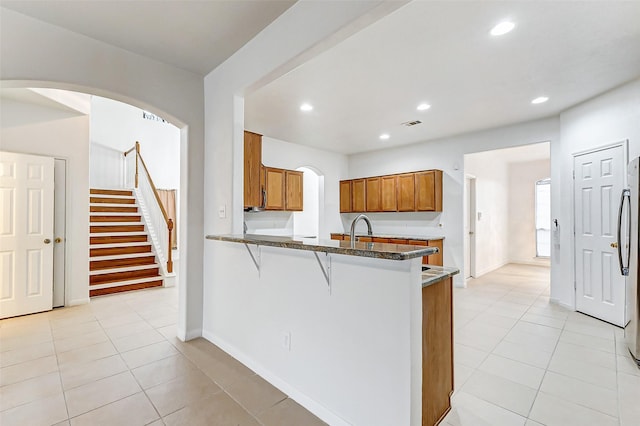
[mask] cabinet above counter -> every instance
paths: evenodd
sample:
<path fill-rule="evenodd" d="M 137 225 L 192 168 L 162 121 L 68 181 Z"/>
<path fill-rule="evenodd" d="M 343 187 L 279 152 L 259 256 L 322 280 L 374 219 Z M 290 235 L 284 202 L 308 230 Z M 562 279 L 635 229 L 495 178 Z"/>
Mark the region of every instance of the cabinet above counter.
<path fill-rule="evenodd" d="M 442 170 L 427 170 L 415 172 L 345 180 L 340 181 L 340 213 L 381 212 L 442 212 Z"/>
<path fill-rule="evenodd" d="M 244 135 L 244 206 L 245 210 L 260 209 L 276 211 L 303 211 L 303 172 L 264 166 L 262 162 L 262 135 L 245 130 Z"/>

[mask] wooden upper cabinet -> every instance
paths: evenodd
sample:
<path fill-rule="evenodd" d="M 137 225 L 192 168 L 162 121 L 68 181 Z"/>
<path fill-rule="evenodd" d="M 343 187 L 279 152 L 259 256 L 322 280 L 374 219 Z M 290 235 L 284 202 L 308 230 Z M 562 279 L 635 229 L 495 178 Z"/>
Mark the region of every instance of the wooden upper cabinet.
<path fill-rule="evenodd" d="M 352 186 L 350 180 L 340 181 L 340 213 L 347 213 L 352 211 L 352 189 L 351 191 Z"/>
<path fill-rule="evenodd" d="M 426 171 L 340 181 L 340 213 L 357 212 L 381 212 L 442 211 L 442 170 L 430 170 Z"/>
<path fill-rule="evenodd" d="M 351 202 L 352 212 L 365 212 L 365 196 L 366 192 L 365 185 L 365 179 L 356 179 L 351 181 Z"/>
<path fill-rule="evenodd" d="M 285 206 L 285 170 L 276 168 L 264 167 L 265 173 L 265 185 L 266 193 L 265 210 L 284 210 Z"/>
<path fill-rule="evenodd" d="M 416 211 L 415 198 L 415 173 L 408 173 L 397 176 L 397 210 L 403 212 L 412 211 Z"/>
<path fill-rule="evenodd" d="M 244 133 L 244 206 L 245 208 L 262 206 L 262 190 L 260 180 L 261 180 L 262 144 L 262 135 L 246 131 Z"/>
<path fill-rule="evenodd" d="M 367 212 L 377 212 L 381 211 L 381 182 L 379 177 L 375 177 L 373 178 L 369 178 L 365 180 L 366 209 Z"/>
<path fill-rule="evenodd" d="M 288 211 L 303 211 L 303 172 L 287 170 L 285 172 L 286 201 L 286 205 L 285 209 Z"/>
<path fill-rule="evenodd" d="M 438 170 L 431 170 L 429 171 L 419 172 L 415 173 L 415 188 L 416 210 L 419 211 L 442 211 L 442 171 Z"/>
<path fill-rule="evenodd" d="M 384 176 L 380 178 L 381 180 L 381 210 L 387 212 L 392 212 L 398 210 L 397 190 L 397 176 Z"/>

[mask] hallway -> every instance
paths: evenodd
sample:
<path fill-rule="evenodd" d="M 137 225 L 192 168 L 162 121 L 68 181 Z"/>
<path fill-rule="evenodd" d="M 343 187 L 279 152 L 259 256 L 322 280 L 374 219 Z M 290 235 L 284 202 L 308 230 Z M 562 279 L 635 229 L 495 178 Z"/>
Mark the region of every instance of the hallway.
<path fill-rule="evenodd" d="M 623 329 L 614 326 L 549 302 L 549 269 L 544 267 L 510 264 L 469 282 L 466 289 L 454 289 L 455 359 L 455 389 L 451 411 L 444 421 L 450 425 L 458 426 L 539 425 L 575 426 L 594 425 L 637 425 L 640 418 L 640 408 L 636 402 L 640 391 L 640 372 L 631 359 L 624 343 Z"/>

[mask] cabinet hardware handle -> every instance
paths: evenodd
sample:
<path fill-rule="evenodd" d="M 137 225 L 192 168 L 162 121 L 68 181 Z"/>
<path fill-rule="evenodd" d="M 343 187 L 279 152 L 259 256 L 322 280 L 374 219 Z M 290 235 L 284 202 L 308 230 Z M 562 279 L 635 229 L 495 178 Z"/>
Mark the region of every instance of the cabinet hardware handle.
<path fill-rule="evenodd" d="M 44 239 L 44 243 L 46 244 L 50 244 L 51 242 L 51 240 L 47 238 L 48 239 Z"/>

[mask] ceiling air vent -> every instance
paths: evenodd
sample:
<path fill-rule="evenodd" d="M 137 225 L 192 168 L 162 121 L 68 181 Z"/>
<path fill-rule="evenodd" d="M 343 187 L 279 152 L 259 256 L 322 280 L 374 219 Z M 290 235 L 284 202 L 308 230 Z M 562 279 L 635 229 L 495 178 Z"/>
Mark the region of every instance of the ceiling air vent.
<path fill-rule="evenodd" d="M 410 121 L 402 123 L 402 125 L 409 127 L 423 123 L 419 120 L 414 120 L 416 121 Z"/>

